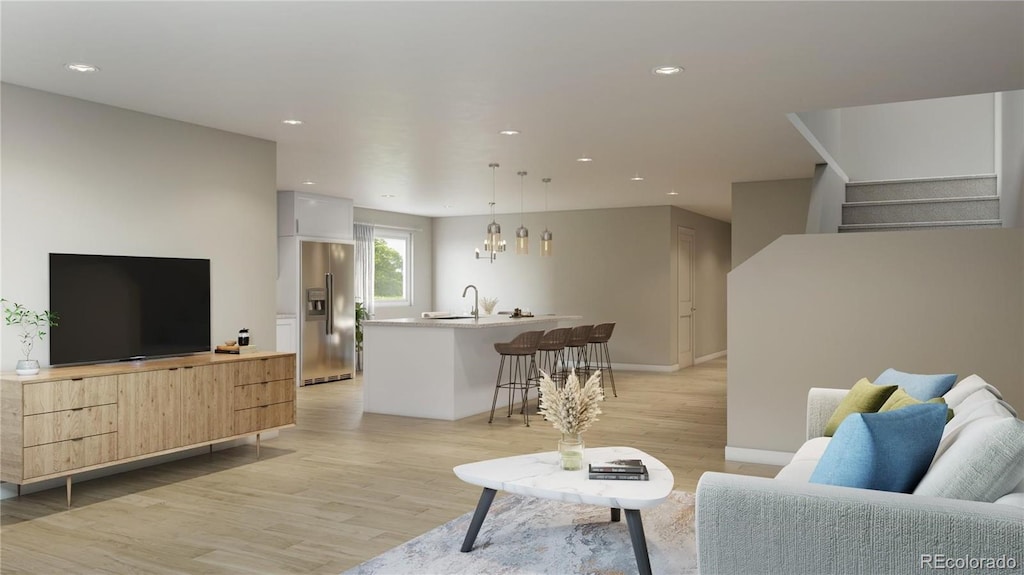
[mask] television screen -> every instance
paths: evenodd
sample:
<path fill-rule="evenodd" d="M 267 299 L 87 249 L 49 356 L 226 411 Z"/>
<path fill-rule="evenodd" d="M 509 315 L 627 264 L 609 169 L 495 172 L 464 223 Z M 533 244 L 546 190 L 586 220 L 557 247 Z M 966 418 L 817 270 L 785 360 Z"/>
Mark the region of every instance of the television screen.
<path fill-rule="evenodd" d="M 59 325 L 50 329 L 50 364 L 63 365 L 189 354 L 211 350 L 210 259 L 196 259 L 67 254 L 51 253 L 49 262 L 50 284 L 49 309 L 59 315 Z"/>

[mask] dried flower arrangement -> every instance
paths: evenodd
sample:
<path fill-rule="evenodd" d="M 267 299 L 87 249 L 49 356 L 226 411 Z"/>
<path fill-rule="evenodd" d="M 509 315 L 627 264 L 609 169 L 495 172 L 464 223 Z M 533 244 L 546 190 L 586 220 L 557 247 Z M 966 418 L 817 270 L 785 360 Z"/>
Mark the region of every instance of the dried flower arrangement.
<path fill-rule="evenodd" d="M 563 434 L 576 435 L 585 432 L 602 412 L 599 403 L 605 399 L 601 385 L 601 371 L 595 372 L 581 388 L 578 377 L 573 369 L 563 388 L 558 388 L 547 373 L 541 371 L 543 377 L 540 386 L 540 414 Z"/>
<path fill-rule="evenodd" d="M 498 298 L 482 297 L 480 299 L 480 306 L 483 312 L 487 315 L 491 315 L 493 312 L 495 307 L 498 302 Z"/>

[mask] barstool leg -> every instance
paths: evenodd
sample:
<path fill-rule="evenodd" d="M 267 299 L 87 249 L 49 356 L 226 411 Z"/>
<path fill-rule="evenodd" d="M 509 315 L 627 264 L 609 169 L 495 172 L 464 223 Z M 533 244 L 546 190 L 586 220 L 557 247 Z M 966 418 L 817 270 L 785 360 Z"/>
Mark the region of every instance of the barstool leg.
<path fill-rule="evenodd" d="M 492 423 L 495 409 L 497 396 L 501 387 L 501 377 L 505 361 L 505 356 L 501 354 L 500 359 L 499 368 L 496 383 L 490 416 L 488 423 Z"/>
<path fill-rule="evenodd" d="M 604 356 L 607 363 L 607 371 L 612 388 L 614 397 L 617 397 L 617 393 L 615 385 L 613 369 L 611 363 L 610 354 L 608 346 L 608 342 L 603 342 Z"/>

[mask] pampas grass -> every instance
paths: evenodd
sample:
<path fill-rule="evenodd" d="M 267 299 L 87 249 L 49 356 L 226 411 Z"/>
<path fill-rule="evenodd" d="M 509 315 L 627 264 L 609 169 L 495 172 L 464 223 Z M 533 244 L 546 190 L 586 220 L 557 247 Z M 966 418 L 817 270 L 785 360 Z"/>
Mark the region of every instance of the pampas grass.
<path fill-rule="evenodd" d="M 539 412 L 546 420 L 551 422 L 554 428 L 565 434 L 580 434 L 587 430 L 602 412 L 598 404 L 605 399 L 601 385 L 601 371 L 596 371 L 581 388 L 574 368 L 564 386 L 560 390 L 547 373 L 541 371 L 542 376 Z"/>

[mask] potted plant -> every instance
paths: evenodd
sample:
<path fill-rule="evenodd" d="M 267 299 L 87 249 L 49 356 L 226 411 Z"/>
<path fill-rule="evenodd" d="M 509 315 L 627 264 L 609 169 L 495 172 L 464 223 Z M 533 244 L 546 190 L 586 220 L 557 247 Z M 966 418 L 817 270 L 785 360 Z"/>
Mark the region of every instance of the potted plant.
<path fill-rule="evenodd" d="M 18 327 L 20 331 L 19 338 L 25 359 L 17 361 L 16 370 L 17 375 L 34 375 L 40 371 L 39 362 L 30 357 L 37 337 L 40 341 L 47 335 L 46 329 L 57 325 L 58 315 L 49 311 L 37 312 L 30 310 L 18 303 L 14 303 L 4 299 L 0 299 L 0 304 L 3 308 L 5 325 Z"/>
<path fill-rule="evenodd" d="M 355 338 L 355 343 L 357 355 L 357 365 L 356 367 L 358 372 L 362 371 L 363 332 L 362 320 L 369 319 L 369 314 L 365 306 L 362 302 L 355 302 L 355 323 L 356 327 Z"/>

